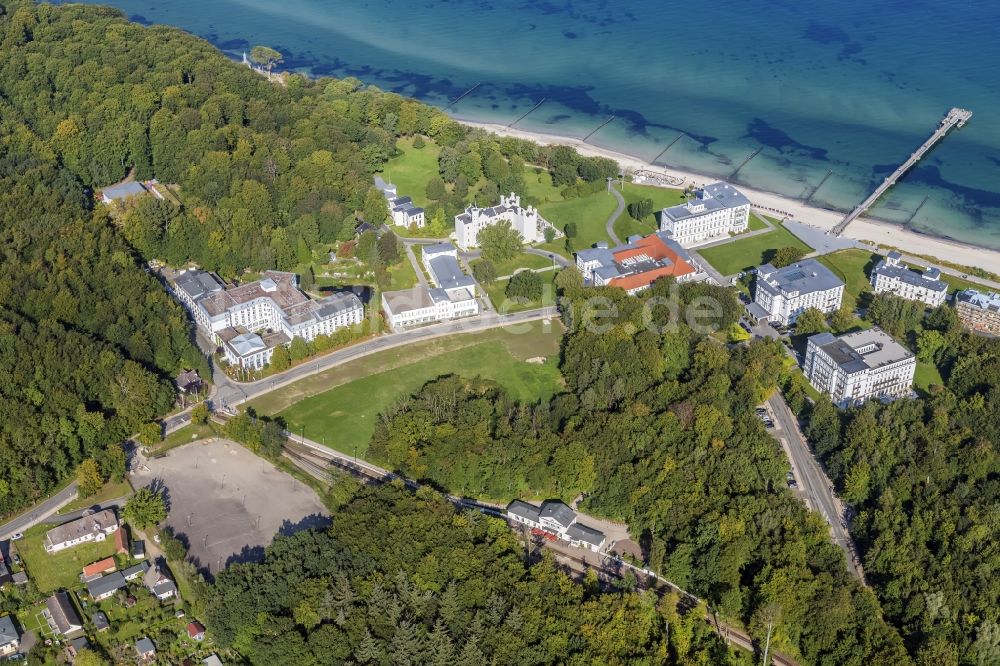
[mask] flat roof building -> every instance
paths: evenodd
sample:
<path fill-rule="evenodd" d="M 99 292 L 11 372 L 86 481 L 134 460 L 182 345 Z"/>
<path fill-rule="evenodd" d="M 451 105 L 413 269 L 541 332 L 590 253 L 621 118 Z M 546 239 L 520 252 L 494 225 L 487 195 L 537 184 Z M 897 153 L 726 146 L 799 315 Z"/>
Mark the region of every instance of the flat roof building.
<path fill-rule="evenodd" d="M 662 209 L 659 228 L 676 242 L 686 247 L 747 230 L 751 205 L 749 201 L 739 190 L 724 182 L 715 182 L 696 192 L 694 198 L 686 203 Z"/>
<path fill-rule="evenodd" d="M 792 326 L 800 314 L 807 309 L 814 308 L 824 313 L 831 313 L 840 308 L 845 285 L 825 266 L 814 259 L 807 259 L 779 269 L 770 264 L 764 264 L 756 270 L 754 301 L 767 311 L 770 320 L 786 326 Z"/>
<path fill-rule="evenodd" d="M 628 243 L 609 249 L 604 242 L 593 248 L 576 252 L 576 263 L 587 285 L 620 287 L 631 295 L 646 289 L 656 280 L 670 275 L 679 281 L 691 280 L 702 274 L 700 269 L 689 253 L 663 231 L 646 236 L 633 236 L 628 239 Z"/>
<path fill-rule="evenodd" d="M 972 289 L 968 289 L 955 294 L 955 307 L 959 318 L 966 327 L 974 331 L 996 335 L 1000 335 L 1000 293 L 990 292 L 984 292 Z"/>
<path fill-rule="evenodd" d="M 899 297 L 909 300 L 922 302 L 929 307 L 938 307 L 944 303 L 948 289 L 948 284 L 940 279 L 941 271 L 933 267 L 921 273 L 912 270 L 902 262 L 902 255 L 896 251 L 890 251 L 886 257 L 879 261 L 872 271 L 871 282 L 875 293 L 891 293 Z"/>
<path fill-rule="evenodd" d="M 889 399 L 903 397 L 911 393 L 916 362 L 915 355 L 878 327 L 836 337 L 827 332 L 811 336 L 808 340 L 803 365 L 805 375 L 817 390 L 828 395 L 837 406 L 844 407 L 861 404 L 872 398 Z"/>

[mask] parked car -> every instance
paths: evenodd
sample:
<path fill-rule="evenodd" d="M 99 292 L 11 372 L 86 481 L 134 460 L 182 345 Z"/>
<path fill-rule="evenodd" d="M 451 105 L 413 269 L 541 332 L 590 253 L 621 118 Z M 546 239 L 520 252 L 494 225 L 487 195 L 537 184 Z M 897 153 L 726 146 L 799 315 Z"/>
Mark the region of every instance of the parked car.
<path fill-rule="evenodd" d="M 10 540 L 13 541 L 22 539 L 25 535 L 21 532 L 15 532 L 10 536 Z"/>

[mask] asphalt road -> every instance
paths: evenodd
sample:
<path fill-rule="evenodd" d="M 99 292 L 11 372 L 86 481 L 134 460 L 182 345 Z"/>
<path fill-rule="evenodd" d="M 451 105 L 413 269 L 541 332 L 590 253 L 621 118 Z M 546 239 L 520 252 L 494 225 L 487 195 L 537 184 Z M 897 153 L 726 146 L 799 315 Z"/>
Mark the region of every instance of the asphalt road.
<path fill-rule="evenodd" d="M 606 232 L 609 238 L 613 241 L 614 245 L 622 245 L 621 241 L 617 236 L 614 229 L 614 223 L 625 210 L 626 204 L 624 199 L 620 192 L 611 187 L 610 191 L 616 198 L 618 202 L 616 209 L 609 218 L 606 224 Z"/>
<path fill-rule="evenodd" d="M 790 457 L 794 475 L 799 486 L 799 491 L 808 501 L 810 507 L 821 515 L 830 526 L 831 538 L 845 552 L 849 571 L 853 572 L 864 584 L 865 580 L 862 567 L 856 558 L 854 545 L 845 525 L 842 507 L 834 494 L 832 484 L 815 459 L 793 413 L 779 393 L 775 393 L 768 401 L 775 425 L 773 435 L 785 444 L 784 448 Z"/>
<path fill-rule="evenodd" d="M 56 494 L 35 505 L 29 511 L 14 518 L 5 524 L 0 525 L 0 540 L 6 539 L 15 532 L 22 532 L 53 514 L 74 499 L 77 495 L 77 483 L 74 481 L 65 488 Z"/>
<path fill-rule="evenodd" d="M 486 313 L 479 316 L 390 333 L 313 359 L 279 374 L 250 383 L 236 383 L 221 372 L 214 372 L 213 379 L 216 385 L 216 390 L 212 398 L 214 406 L 219 409 L 228 410 L 246 401 L 280 388 L 306 377 L 328 369 L 377 352 L 443 336 L 477 332 L 544 319 L 559 317 L 556 307 L 547 307 L 510 314 Z M 173 417 L 167 422 L 186 417 L 184 413 Z"/>

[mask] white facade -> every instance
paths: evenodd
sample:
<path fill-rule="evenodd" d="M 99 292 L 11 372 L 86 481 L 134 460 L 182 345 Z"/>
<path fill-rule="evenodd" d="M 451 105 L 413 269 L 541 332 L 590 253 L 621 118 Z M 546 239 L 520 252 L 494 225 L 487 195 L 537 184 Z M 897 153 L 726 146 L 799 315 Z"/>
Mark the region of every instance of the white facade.
<path fill-rule="evenodd" d="M 545 227 L 552 226 L 531 206 L 522 208 L 520 197 L 512 193 L 508 197 L 502 197 L 498 205 L 488 208 L 469 207 L 462 213 L 455 217 L 455 229 L 457 246 L 463 250 L 478 247 L 478 233 L 485 228 L 506 221 L 510 223 L 511 227 L 521 235 L 523 243 L 532 244 L 543 240 Z"/>
<path fill-rule="evenodd" d="M 824 313 L 832 313 L 841 307 L 844 285 L 829 269 L 813 259 L 808 259 L 777 270 L 771 263 L 758 267 L 755 288 L 754 301 L 767 311 L 771 321 L 777 322 L 787 327 L 795 323 L 799 315 L 807 309 L 814 308 Z"/>
<path fill-rule="evenodd" d="M 726 183 L 718 182 L 707 186 L 697 192 L 695 198 L 687 203 L 663 209 L 661 215 L 660 229 L 665 232 L 675 241 L 685 247 L 726 236 L 731 233 L 740 233 L 747 230 L 749 222 L 750 202 L 741 192 Z"/>
<path fill-rule="evenodd" d="M 901 255 L 897 252 L 890 252 L 885 259 L 881 260 L 872 271 L 871 283 L 876 294 L 887 292 L 908 300 L 921 302 L 932 308 L 942 305 L 945 301 L 949 285 L 940 279 L 940 270 L 932 268 L 922 274 L 911 270 L 901 262 Z"/>
<path fill-rule="evenodd" d="M 605 535 L 600 531 L 577 522 L 577 514 L 570 507 L 559 501 L 550 500 L 537 507 L 519 500 L 515 500 L 507 506 L 506 515 L 509 521 L 542 531 L 554 537 L 568 542 L 575 547 L 585 548 L 598 553 L 607 541 Z"/>
<path fill-rule="evenodd" d="M 479 313 L 479 301 L 465 289 L 451 293 L 439 288 L 430 289 L 419 285 L 410 289 L 390 292 L 382 292 L 382 306 L 387 322 L 392 329 L 398 329 L 420 324 L 449 320 L 475 315 Z"/>
<path fill-rule="evenodd" d="M 396 226 L 410 227 L 414 226 L 420 228 L 425 227 L 425 213 L 424 209 L 417 207 L 409 196 L 398 197 L 396 186 L 383 180 L 380 176 L 374 176 L 375 185 L 382 193 L 386 201 L 390 217 Z"/>
<path fill-rule="evenodd" d="M 116 516 L 112 510 L 103 510 L 64 524 L 47 531 L 44 543 L 44 547 L 47 552 L 57 552 L 79 544 L 93 541 L 100 542 L 119 529 L 119 524 Z"/>
<path fill-rule="evenodd" d="M 916 361 L 914 354 L 877 328 L 836 337 L 829 333 L 814 335 L 808 339 L 803 368 L 805 375 L 816 389 L 830 396 L 833 402 L 842 408 L 863 403 L 871 398 L 888 399 L 903 397 L 911 393 Z"/>

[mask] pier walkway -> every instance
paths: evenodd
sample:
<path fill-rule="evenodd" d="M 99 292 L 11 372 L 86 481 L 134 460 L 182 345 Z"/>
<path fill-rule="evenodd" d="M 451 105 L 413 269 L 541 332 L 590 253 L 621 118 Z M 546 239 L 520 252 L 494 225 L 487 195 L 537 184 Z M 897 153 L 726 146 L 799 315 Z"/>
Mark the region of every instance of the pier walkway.
<path fill-rule="evenodd" d="M 883 182 L 872 194 L 854 209 L 837 225 L 832 229 L 832 233 L 838 236 L 842 234 L 850 223 L 865 212 L 869 208 L 932 148 L 941 139 L 955 126 L 961 128 L 972 116 L 972 112 L 961 108 L 952 108 L 942 120 L 933 134 L 900 166 L 891 174 Z"/>

